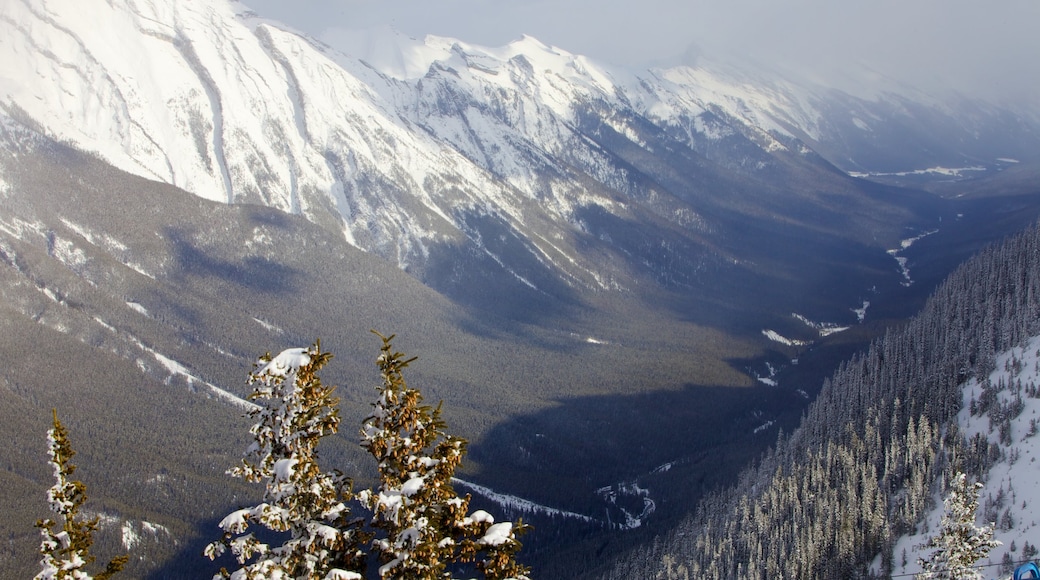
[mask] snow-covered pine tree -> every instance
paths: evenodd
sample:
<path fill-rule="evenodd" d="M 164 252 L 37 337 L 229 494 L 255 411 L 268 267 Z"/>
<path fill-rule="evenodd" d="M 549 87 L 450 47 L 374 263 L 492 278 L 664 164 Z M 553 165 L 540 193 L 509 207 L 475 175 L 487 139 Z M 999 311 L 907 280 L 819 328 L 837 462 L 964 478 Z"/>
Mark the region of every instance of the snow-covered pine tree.
<path fill-rule="evenodd" d="M 383 578 L 431 579 L 449 577 L 451 564 L 474 561 L 477 568 L 488 579 L 527 579 L 528 570 L 516 562 L 515 555 L 520 546 L 517 537 L 527 528 L 521 523 L 496 523 L 488 512 L 478 511 L 467 515 L 470 497 L 458 497 L 451 485 L 451 480 L 464 455 L 466 443 L 463 439 L 445 434 L 440 406 L 434 408 L 424 405 L 421 392 L 406 385 L 401 371 L 414 360 L 392 350 L 392 338 L 376 333 L 382 340 L 381 353 L 377 360 L 382 376 L 378 399 L 371 414 L 362 424 L 362 445 L 377 459 L 381 482 L 377 491 L 363 491 L 358 494 L 359 501 L 373 511 L 372 526 L 385 534 L 374 539 L 372 545 L 382 564 L 378 574 Z"/>
<path fill-rule="evenodd" d="M 94 532 L 98 525 L 98 517 L 87 520 L 80 518 L 79 511 L 86 499 L 86 486 L 80 481 L 70 479 L 76 468 L 71 462 L 74 452 L 69 441 L 67 431 L 58 418 L 56 410 L 53 410 L 53 428 L 48 431 L 48 451 L 56 482 L 47 492 L 50 509 L 58 515 L 60 522 L 50 518 L 39 520 L 35 525 L 41 529 L 43 537 L 40 548 L 42 571 L 35 576 L 35 580 L 105 580 L 120 571 L 129 559 L 126 555 L 114 558 L 106 565 L 105 570 L 93 576 L 83 570 L 96 559 L 90 552 Z"/>
<path fill-rule="evenodd" d="M 220 522 L 224 538 L 206 547 L 206 555 L 214 559 L 229 549 L 243 567 L 232 575 L 223 569 L 221 576 L 239 579 L 280 578 L 346 580 L 361 579 L 364 568 L 363 546 L 366 539 L 359 529 L 361 522 L 353 520 L 346 503 L 352 500 L 351 480 L 339 472 L 325 472 L 318 466 L 316 448 L 320 439 L 337 432 L 339 423 L 337 400 L 331 394 L 334 388 L 323 385 L 316 373 L 331 358 L 331 354 L 321 352 L 319 342 L 312 347 L 289 349 L 272 358 L 269 354 L 261 358 L 249 380 L 256 388 L 250 397 L 258 406 L 248 413 L 258 421 L 251 428 L 255 441 L 248 449 L 241 465 L 228 470 L 230 475 L 266 485 L 262 504 L 232 512 Z M 281 546 L 272 546 L 245 532 L 251 522 L 288 536 Z"/>
<path fill-rule="evenodd" d="M 973 566 L 976 562 L 986 556 L 991 549 L 1002 544 L 993 538 L 993 526 L 976 527 L 975 521 L 978 504 L 978 494 L 983 485 L 977 482 L 969 484 L 965 473 L 957 473 L 954 477 L 951 489 L 945 501 L 946 512 L 942 518 L 941 529 L 923 547 L 936 549 L 928 558 L 918 560 L 924 571 L 916 577 L 922 579 L 965 580 L 983 580 L 983 575 Z"/>

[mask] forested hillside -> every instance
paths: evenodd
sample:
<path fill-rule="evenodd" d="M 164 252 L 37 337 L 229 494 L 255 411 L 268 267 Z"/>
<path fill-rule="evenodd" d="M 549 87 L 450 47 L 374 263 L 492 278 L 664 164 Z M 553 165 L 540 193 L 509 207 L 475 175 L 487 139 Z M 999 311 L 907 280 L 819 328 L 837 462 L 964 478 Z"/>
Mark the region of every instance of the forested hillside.
<path fill-rule="evenodd" d="M 729 490 L 707 498 L 694 516 L 648 548 L 628 555 L 602 578 L 738 578 L 752 576 L 775 578 L 868 578 L 870 564 L 880 554 L 881 574 L 892 571 L 894 539 L 916 527 L 941 479 L 955 468 L 980 476 L 1002 451 L 983 437 L 964 438 L 957 429 L 957 414 L 962 405 L 962 384 L 970 377 L 988 377 L 998 354 L 1040 332 L 1040 225 L 989 248 L 958 268 L 936 291 L 920 314 L 902 328 L 890 331 L 864 353 L 843 364 L 826 383 L 796 432 L 779 440 L 776 448 Z M 990 413 L 997 429 L 1011 418 L 1011 411 Z"/>

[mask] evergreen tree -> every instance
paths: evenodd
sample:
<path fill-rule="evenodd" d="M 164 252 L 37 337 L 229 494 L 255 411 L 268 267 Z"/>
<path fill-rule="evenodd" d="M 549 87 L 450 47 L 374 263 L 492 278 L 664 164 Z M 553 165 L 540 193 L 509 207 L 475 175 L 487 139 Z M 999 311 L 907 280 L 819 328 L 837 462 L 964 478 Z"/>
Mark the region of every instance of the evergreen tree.
<path fill-rule="evenodd" d="M 527 578 L 528 570 L 515 561 L 514 556 L 520 545 L 516 537 L 525 530 L 524 524 L 498 523 L 485 511 L 467 514 L 470 497 L 459 497 L 451 486 L 451 480 L 464 455 L 466 443 L 462 438 L 445 435 L 440 406 L 434 408 L 424 405 L 420 391 L 406 386 L 402 372 L 414 359 L 393 350 L 390 337 L 379 335 L 383 343 L 377 362 L 382 376 L 378 399 L 371 414 L 363 421 L 362 444 L 378 461 L 380 482 L 378 490 L 360 492 L 357 497 L 373 512 L 372 526 L 385 534 L 371 543 L 382 564 L 378 574 L 383 578 L 432 579 L 450 577 L 449 565 L 475 561 L 477 569 L 490 579 Z"/>
<path fill-rule="evenodd" d="M 34 577 L 38 580 L 105 580 L 121 570 L 128 560 L 127 556 L 116 557 L 109 562 L 103 572 L 92 576 L 83 570 L 96 559 L 89 551 L 93 541 L 92 535 L 98 525 L 98 517 L 88 520 L 81 519 L 78 512 L 86 499 L 86 486 L 80 481 L 70 479 L 76 468 L 71 462 L 74 452 L 68 439 L 68 433 L 59 420 L 55 409 L 53 413 L 53 428 L 48 431 L 49 455 L 56 482 L 48 491 L 47 495 L 51 510 L 59 516 L 58 521 L 49 518 L 36 522 L 43 536 L 40 548 L 42 571 Z"/>
<path fill-rule="evenodd" d="M 940 531 L 927 542 L 924 547 L 937 549 L 927 558 L 919 561 L 925 571 L 917 578 L 932 579 L 971 580 L 981 580 L 984 576 L 974 568 L 974 563 L 986 556 L 991 549 L 1002 544 L 993 538 L 993 530 L 991 526 L 977 527 L 975 523 L 979 490 L 984 486 L 980 483 L 969 484 L 965 473 L 960 473 L 954 476 L 953 486 L 945 501 L 946 513 L 943 517 Z"/>
<path fill-rule="evenodd" d="M 255 441 L 248 449 L 242 464 L 228 471 L 231 476 L 267 484 L 262 504 L 232 512 L 220 522 L 224 538 L 207 546 L 206 553 L 212 560 L 229 549 L 243 567 L 232 575 L 222 569 L 222 576 L 236 578 L 361 579 L 364 566 L 362 547 L 364 538 L 346 505 L 352 498 L 351 480 L 338 472 L 326 473 L 318 466 L 316 448 L 320 439 L 337 432 L 339 423 L 337 399 L 331 396 L 334 387 L 324 387 L 316 373 L 331 358 L 331 354 L 321 352 L 318 343 L 309 349 L 288 349 L 272 359 L 269 354 L 261 358 L 249 380 L 256 388 L 250 398 L 259 405 L 248 413 L 258 420 L 251 429 Z M 251 522 L 272 530 L 289 536 L 282 545 L 273 547 L 246 531 Z"/>
<path fill-rule="evenodd" d="M 351 480 L 339 472 L 325 473 L 318 467 L 315 449 L 320 439 L 338 431 L 339 417 L 331 387 L 324 387 L 316 373 L 332 357 L 317 344 L 309 349 L 289 349 L 274 357 L 264 355 L 249 379 L 256 387 L 250 398 L 259 405 L 248 413 L 258 421 L 250 428 L 255 440 L 240 465 L 229 470 L 229 474 L 266 485 L 263 503 L 233 512 L 219 522 L 225 536 L 205 549 L 212 560 L 229 550 L 243 566 L 232 574 L 222 569 L 220 577 L 240 579 L 279 578 L 342 580 L 361 580 L 365 567 L 365 545 L 371 540 L 372 552 L 380 556 L 380 578 L 424 579 L 449 578 L 452 566 L 469 563 L 491 580 L 527 580 L 528 570 L 515 561 L 519 535 L 527 528 L 522 523 L 498 522 L 484 510 L 468 514 L 469 497 L 460 498 L 451 487 L 451 479 L 464 454 L 465 440 L 445 435 L 440 410 L 423 405 L 420 392 L 406 386 L 401 371 L 413 360 L 393 351 L 390 338 L 380 336 L 384 342 L 378 362 L 384 379 L 372 414 L 363 422 L 363 446 L 377 458 L 380 477 L 379 489 L 352 494 Z M 355 499 L 372 511 L 371 527 L 383 534 L 379 537 L 361 529 L 362 520 L 352 519 L 346 504 Z M 251 523 L 289 536 L 281 546 L 272 547 L 246 531 Z"/>

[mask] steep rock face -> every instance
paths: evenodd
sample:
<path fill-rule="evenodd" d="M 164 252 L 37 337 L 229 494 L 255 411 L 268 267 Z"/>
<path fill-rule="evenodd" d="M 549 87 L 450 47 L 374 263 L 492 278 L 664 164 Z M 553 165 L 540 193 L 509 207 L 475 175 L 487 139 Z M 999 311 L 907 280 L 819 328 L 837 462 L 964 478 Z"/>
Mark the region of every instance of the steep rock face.
<path fill-rule="evenodd" d="M 535 293 L 558 296 L 566 288 L 605 290 L 630 286 L 633 273 L 687 283 L 705 268 L 746 260 L 753 251 L 744 241 L 748 221 L 758 220 L 766 238 L 791 224 L 863 243 L 894 239 L 912 218 L 906 208 L 864 193 L 863 185 L 836 170 L 824 157 L 851 169 L 890 168 L 892 158 L 882 153 L 897 141 L 920 145 L 913 162 L 936 164 L 988 155 L 986 138 L 965 139 L 992 118 L 1006 129 L 1016 116 L 976 105 L 969 120 L 955 122 L 957 110 L 886 96 L 870 101 L 716 67 L 681 67 L 637 73 L 613 70 L 528 37 L 494 50 L 443 38 L 390 39 L 383 61 L 370 63 L 338 52 L 255 16 L 241 4 L 219 0 L 201 2 L 16 0 L 0 6 L 0 105 L 8 114 L 131 172 L 175 185 L 205 198 L 230 203 L 256 203 L 304 215 L 446 292 L 464 288 L 474 273 L 490 269 Z M 1026 123 L 1004 155 L 1036 148 L 1040 138 Z M 607 222 L 634 229 L 628 244 L 603 228 Z M 853 211 L 863 219 L 836 219 Z M 460 272 L 459 261 L 476 265 Z"/>

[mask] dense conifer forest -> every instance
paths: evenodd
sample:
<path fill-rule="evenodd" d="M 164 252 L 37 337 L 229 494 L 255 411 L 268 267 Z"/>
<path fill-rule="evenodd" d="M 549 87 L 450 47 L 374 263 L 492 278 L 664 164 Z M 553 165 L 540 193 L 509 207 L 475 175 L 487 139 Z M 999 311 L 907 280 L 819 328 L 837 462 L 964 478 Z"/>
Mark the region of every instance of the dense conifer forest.
<path fill-rule="evenodd" d="M 1040 225 L 988 248 L 958 268 L 940 285 L 917 317 L 873 342 L 869 349 L 838 367 L 793 434 L 779 437 L 776 447 L 743 475 L 738 485 L 705 498 L 695 515 L 645 549 L 626 556 L 602 577 L 609 578 L 862 578 L 891 574 L 894 540 L 921 525 L 920 518 L 935 497 L 933 491 L 945 489 L 955 469 L 979 477 L 1003 451 L 978 437 L 967 439 L 958 432 L 957 415 L 962 406 L 962 385 L 969 377 L 987 378 L 998 354 L 1040 333 Z M 1015 409 L 988 403 L 996 397 L 983 396 L 972 413 L 988 413 L 997 430 L 1015 414 Z M 989 393 L 1007 385 L 992 385 L 983 392 Z"/>

